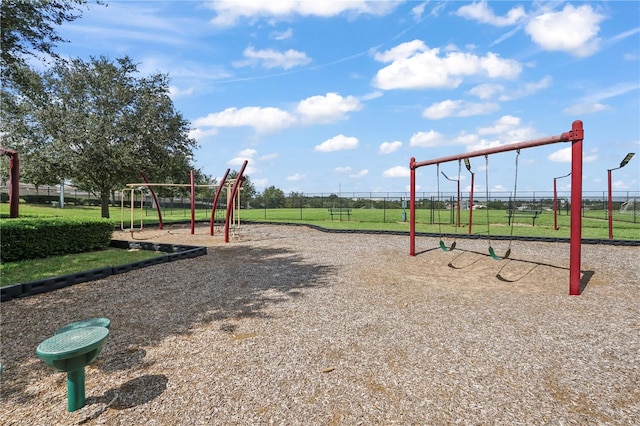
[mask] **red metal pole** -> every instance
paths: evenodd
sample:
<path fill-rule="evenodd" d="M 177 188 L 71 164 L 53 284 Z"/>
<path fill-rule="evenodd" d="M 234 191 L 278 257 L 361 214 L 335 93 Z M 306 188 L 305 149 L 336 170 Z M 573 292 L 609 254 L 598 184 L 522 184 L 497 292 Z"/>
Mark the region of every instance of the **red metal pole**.
<path fill-rule="evenodd" d="M 570 139 L 572 142 L 572 164 L 571 187 L 571 218 L 570 241 L 570 295 L 580 295 L 581 265 L 581 242 L 582 204 L 582 182 L 583 152 L 583 143 L 584 133 L 582 120 L 575 120 L 572 125 L 572 130 L 570 133 Z"/>
<path fill-rule="evenodd" d="M 214 227 L 215 213 L 218 200 L 222 189 L 230 172 L 230 169 L 227 169 L 219 185 L 213 200 L 210 222 L 210 235 L 214 236 Z"/>
<path fill-rule="evenodd" d="M 149 181 L 146 176 L 143 172 L 140 172 L 141 175 L 143 179 L 148 185 L 147 185 L 155 202 L 159 220 L 159 229 L 162 230 L 163 228 L 163 222 L 162 217 L 161 210 L 158 199 L 154 190 L 150 184 L 149 186 Z"/>
<path fill-rule="evenodd" d="M 460 226 L 460 215 L 461 209 L 460 202 L 461 198 L 460 187 L 460 181 L 458 178 L 457 187 L 457 228 L 461 227 Z"/>
<path fill-rule="evenodd" d="M 498 153 L 539 146 L 561 142 L 567 142 L 571 141 L 572 131 L 556 136 L 511 144 L 467 153 L 454 155 L 426 161 L 419 162 L 415 162 L 414 167 L 417 168 L 424 166 L 469 158 L 488 155 Z"/>
<path fill-rule="evenodd" d="M 248 163 L 248 160 L 245 160 L 237 176 L 233 186 L 227 207 L 227 211 L 225 221 L 225 242 L 228 243 L 230 238 L 229 237 L 229 227 L 232 220 L 232 212 L 235 198 L 239 190 L 241 180 L 245 169 Z"/>
<path fill-rule="evenodd" d="M 609 239 L 612 240 L 613 238 L 613 227 L 612 214 L 613 210 L 612 201 L 612 169 L 610 169 L 606 172 L 608 172 L 608 219 L 609 235 Z"/>
<path fill-rule="evenodd" d="M 10 206 L 10 218 L 17 218 L 19 215 L 19 155 L 15 150 L 11 156 L 10 154 L 10 165 L 9 163 L 10 171 L 10 198 L 9 202 Z"/>
<path fill-rule="evenodd" d="M 468 234 L 471 235 L 472 233 L 472 227 L 473 205 L 474 183 L 474 177 L 475 173 L 471 172 L 471 186 L 469 202 L 469 219 Z"/>
<path fill-rule="evenodd" d="M 0 147 L 0 153 L 9 156 L 9 168 L 10 172 L 9 177 L 9 206 L 10 204 L 9 215 L 10 218 L 17 218 L 19 215 L 19 156 L 17 151 L 10 149 Z"/>
<path fill-rule="evenodd" d="M 554 178 L 553 184 L 553 188 L 554 196 L 553 201 L 554 221 L 554 230 L 558 230 L 559 229 L 557 225 L 557 178 Z"/>
<path fill-rule="evenodd" d="M 415 184 L 416 180 L 415 175 L 415 159 L 413 156 L 410 160 L 410 255 L 415 257 L 415 221 L 416 217 L 415 210 Z"/>
<path fill-rule="evenodd" d="M 191 207 L 191 221 L 190 232 L 193 236 L 195 229 L 195 194 L 194 173 L 192 169 L 190 172 L 190 185 Z"/>

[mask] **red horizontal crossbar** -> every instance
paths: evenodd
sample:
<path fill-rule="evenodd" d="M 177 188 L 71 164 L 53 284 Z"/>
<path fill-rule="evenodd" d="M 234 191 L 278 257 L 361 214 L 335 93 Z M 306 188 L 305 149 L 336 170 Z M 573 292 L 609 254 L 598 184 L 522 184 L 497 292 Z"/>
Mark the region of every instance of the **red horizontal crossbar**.
<path fill-rule="evenodd" d="M 470 158 L 504 152 L 556 143 L 561 142 L 569 142 L 579 138 L 574 131 L 569 131 L 556 136 L 522 142 L 506 145 L 460 154 L 448 156 L 430 160 L 417 162 L 413 158 L 410 164 L 410 169 L 415 169 L 424 166 L 443 163 Z"/>

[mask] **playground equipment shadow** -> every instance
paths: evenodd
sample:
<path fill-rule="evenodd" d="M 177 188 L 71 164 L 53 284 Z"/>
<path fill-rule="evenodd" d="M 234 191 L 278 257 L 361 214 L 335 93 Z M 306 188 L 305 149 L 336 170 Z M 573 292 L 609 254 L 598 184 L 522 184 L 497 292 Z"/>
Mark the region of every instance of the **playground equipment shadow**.
<path fill-rule="evenodd" d="M 119 240 L 112 240 L 109 246 L 115 248 L 149 250 L 165 253 L 156 257 L 118 266 L 109 266 L 92 270 L 73 273 L 51 278 L 6 286 L 0 289 L 0 301 L 5 302 L 10 300 L 48 292 L 81 283 L 95 280 L 158 264 L 206 255 L 207 247 L 174 244 L 143 242 L 135 242 Z"/>

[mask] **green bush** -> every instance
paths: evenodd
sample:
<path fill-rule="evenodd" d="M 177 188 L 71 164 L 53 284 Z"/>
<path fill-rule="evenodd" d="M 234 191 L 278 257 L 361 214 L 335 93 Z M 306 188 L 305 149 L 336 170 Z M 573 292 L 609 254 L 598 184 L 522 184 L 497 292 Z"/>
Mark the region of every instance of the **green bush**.
<path fill-rule="evenodd" d="M 20 198 L 23 199 L 25 203 L 32 204 L 49 204 L 59 201 L 59 195 L 46 195 L 38 194 L 34 195 L 28 194 L 30 195 L 21 195 Z"/>
<path fill-rule="evenodd" d="M 35 219 L 3 219 L 0 225 L 0 261 L 7 262 L 46 257 L 51 256 L 105 249 L 109 246 L 112 236 L 114 227 L 112 223 L 104 219 L 93 220 L 57 218 L 37 218 Z"/>
<path fill-rule="evenodd" d="M 31 195 L 22 195 L 21 198 L 25 203 L 32 204 L 46 204 L 59 203 L 60 199 L 60 195 L 29 194 Z M 82 205 L 100 205 L 100 200 L 94 199 L 85 199 L 73 197 L 65 197 L 64 200 L 65 204 Z"/>

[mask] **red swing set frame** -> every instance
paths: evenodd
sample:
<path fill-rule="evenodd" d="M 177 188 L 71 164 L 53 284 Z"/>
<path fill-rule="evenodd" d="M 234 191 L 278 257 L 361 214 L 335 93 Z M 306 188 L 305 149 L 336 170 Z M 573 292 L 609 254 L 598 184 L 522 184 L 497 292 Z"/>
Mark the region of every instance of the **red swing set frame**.
<path fill-rule="evenodd" d="M 470 158 L 563 142 L 571 142 L 572 146 L 571 187 L 571 212 L 570 245 L 569 295 L 580 295 L 581 265 L 581 224 L 583 148 L 584 130 L 582 121 L 577 120 L 572 123 L 571 130 L 558 135 L 540 139 L 525 141 L 493 148 L 448 156 L 430 160 L 418 162 L 413 156 L 409 163 L 410 171 L 410 255 L 415 257 L 415 225 L 416 211 L 415 207 L 416 201 L 416 170 L 420 167 L 454 161 L 458 161 Z"/>

